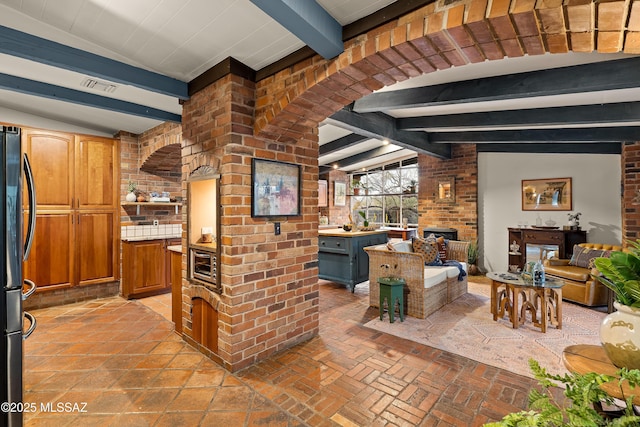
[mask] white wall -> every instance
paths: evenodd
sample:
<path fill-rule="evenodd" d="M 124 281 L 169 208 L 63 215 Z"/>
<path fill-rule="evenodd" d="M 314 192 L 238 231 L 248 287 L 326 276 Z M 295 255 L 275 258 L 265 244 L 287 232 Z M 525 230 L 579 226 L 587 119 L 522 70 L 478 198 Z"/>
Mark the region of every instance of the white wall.
<path fill-rule="evenodd" d="M 55 131 L 76 133 L 85 134 L 96 136 L 113 137 L 113 135 L 91 128 L 87 128 L 53 120 L 11 109 L 0 107 L 0 122 L 10 124 L 14 124 L 20 126 L 30 127 Z"/>
<path fill-rule="evenodd" d="M 543 221 L 550 219 L 555 220 L 559 227 L 568 223 L 567 211 L 522 211 L 521 206 L 521 180 L 528 179 L 572 177 L 573 205 L 572 213 L 581 212 L 580 223 L 581 228 L 587 231 L 587 241 L 612 244 L 621 244 L 621 155 L 565 154 L 478 153 L 478 219 L 480 249 L 480 266 L 489 271 L 507 271 L 508 227 L 517 227 L 519 222 L 527 221 L 529 226 L 536 224 L 536 218 L 539 213 Z"/>

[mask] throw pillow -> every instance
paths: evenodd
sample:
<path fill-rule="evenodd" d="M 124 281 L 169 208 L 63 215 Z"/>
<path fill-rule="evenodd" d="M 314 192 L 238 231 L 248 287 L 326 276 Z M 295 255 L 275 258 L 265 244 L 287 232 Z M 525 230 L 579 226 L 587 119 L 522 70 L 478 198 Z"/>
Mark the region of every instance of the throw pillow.
<path fill-rule="evenodd" d="M 431 242 L 435 241 L 437 245 L 438 250 L 438 254 L 440 263 L 444 263 L 447 259 L 446 249 L 448 241 L 442 236 L 436 237 L 435 234 L 431 233 L 426 238 L 427 241 Z"/>
<path fill-rule="evenodd" d="M 609 257 L 612 251 L 606 250 L 600 250 L 574 245 L 572 257 L 569 263 L 569 265 L 586 268 L 590 268 L 590 269 L 594 267 L 594 259 L 600 257 Z"/>
<path fill-rule="evenodd" d="M 426 265 L 442 265 L 438 257 L 438 249 L 436 241 L 428 241 L 424 239 L 415 236 L 412 240 L 412 244 L 413 252 L 421 254 L 423 258 Z"/>

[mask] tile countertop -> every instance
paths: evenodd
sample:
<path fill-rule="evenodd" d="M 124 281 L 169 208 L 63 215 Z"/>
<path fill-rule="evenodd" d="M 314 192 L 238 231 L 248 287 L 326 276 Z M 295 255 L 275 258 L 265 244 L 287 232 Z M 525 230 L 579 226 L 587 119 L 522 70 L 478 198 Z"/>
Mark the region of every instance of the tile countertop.
<path fill-rule="evenodd" d="M 124 241 L 142 241 L 153 240 L 176 239 L 180 239 L 182 235 L 178 234 L 166 234 L 164 235 L 154 235 L 142 236 L 126 237 L 122 237 L 121 240 Z"/>
<path fill-rule="evenodd" d="M 121 241 L 141 241 L 150 240 L 173 239 L 179 239 L 182 235 L 182 228 L 181 224 L 162 224 L 158 225 L 145 225 L 123 226 L 121 228 Z"/>

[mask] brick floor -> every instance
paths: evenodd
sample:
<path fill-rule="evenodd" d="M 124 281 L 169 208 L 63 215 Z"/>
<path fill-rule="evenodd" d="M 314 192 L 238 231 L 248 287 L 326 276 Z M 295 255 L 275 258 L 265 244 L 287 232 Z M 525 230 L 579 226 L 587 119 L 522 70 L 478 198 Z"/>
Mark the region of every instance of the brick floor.
<path fill-rule="evenodd" d="M 142 303 L 113 298 L 34 311 L 39 323 L 36 331 L 25 343 L 25 402 L 37 403 L 37 412 L 25 414 L 26 426 L 102 425 L 107 426 L 251 426 L 255 425 L 284 426 L 308 425 L 313 426 L 479 426 L 486 422 L 500 419 L 504 414 L 526 408 L 528 390 L 535 385 L 535 381 L 452 354 L 365 328 L 363 324 L 377 315 L 377 309 L 368 308 L 368 289 L 365 283 L 357 286 L 353 294 L 343 286 L 322 280 L 320 288 L 320 336 L 238 373 L 231 374 L 194 350 L 173 333 L 173 324 Z M 56 412 L 39 410 L 47 402 L 86 402 L 86 412 Z"/>

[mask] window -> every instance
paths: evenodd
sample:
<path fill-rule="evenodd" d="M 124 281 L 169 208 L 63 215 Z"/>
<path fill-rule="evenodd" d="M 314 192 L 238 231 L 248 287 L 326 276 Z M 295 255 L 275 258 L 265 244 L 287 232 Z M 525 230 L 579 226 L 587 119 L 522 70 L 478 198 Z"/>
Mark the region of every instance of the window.
<path fill-rule="evenodd" d="M 418 226 L 418 196 L 417 192 L 418 176 L 417 158 L 412 158 L 400 162 L 396 162 L 365 172 L 353 174 L 351 178 L 352 183 L 359 182 L 359 191 L 351 197 L 351 210 L 354 221 L 361 223 L 362 219 L 358 212 L 364 211 L 371 225 L 398 227 L 402 226 L 402 218 L 407 218 L 409 226 Z"/>

